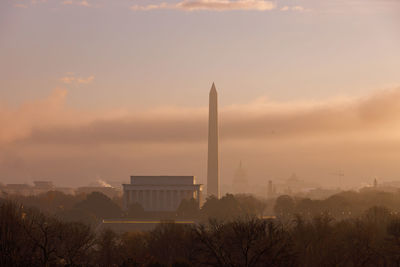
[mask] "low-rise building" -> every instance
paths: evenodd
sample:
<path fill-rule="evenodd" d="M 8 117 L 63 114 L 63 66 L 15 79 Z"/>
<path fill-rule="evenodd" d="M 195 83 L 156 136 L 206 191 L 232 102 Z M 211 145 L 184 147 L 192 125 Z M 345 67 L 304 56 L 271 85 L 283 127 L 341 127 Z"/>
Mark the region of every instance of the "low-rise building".
<path fill-rule="evenodd" d="M 139 203 L 145 211 L 176 211 L 183 199 L 196 199 L 200 205 L 202 186 L 203 185 L 195 183 L 195 176 L 131 176 L 131 184 L 123 184 L 123 188 L 124 208 L 126 209 L 131 205 L 135 203 Z"/>

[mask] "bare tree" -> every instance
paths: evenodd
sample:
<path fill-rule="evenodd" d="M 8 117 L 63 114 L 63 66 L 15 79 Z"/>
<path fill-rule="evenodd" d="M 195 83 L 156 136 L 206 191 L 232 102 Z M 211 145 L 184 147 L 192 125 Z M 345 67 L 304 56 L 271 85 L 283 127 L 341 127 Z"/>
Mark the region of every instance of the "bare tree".
<path fill-rule="evenodd" d="M 49 218 L 39 212 L 31 210 L 25 217 L 23 225 L 24 232 L 27 238 L 27 243 L 31 246 L 33 251 L 37 252 L 37 259 L 41 264 L 43 266 L 48 266 L 52 263 L 56 262 L 56 254 L 58 242 L 58 235 L 61 228 L 61 223 L 54 218 Z"/>
<path fill-rule="evenodd" d="M 70 266 L 74 266 L 79 265 L 86 266 L 90 263 L 91 254 L 94 244 L 95 239 L 95 235 L 92 230 L 90 226 L 82 223 L 76 222 L 62 224 L 58 233 L 58 238 L 57 242 L 59 243 L 57 251 L 57 255 L 60 259 L 64 261 Z"/>
<path fill-rule="evenodd" d="M 270 266 L 286 266 L 291 264 L 294 260 L 294 254 L 292 250 L 292 242 L 287 232 L 280 225 L 253 217 L 253 218 L 238 219 L 232 222 L 224 223 L 212 221 L 207 226 L 201 225 L 195 229 L 197 249 L 198 256 L 197 261 L 200 265 L 213 266 L 243 266 L 247 267 L 260 266 L 265 266 L 266 262 Z"/>

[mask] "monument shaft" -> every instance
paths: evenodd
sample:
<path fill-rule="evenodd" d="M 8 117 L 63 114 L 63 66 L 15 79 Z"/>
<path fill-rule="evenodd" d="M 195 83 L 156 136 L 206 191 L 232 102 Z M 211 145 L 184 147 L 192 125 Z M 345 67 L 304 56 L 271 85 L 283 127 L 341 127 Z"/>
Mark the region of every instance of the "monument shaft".
<path fill-rule="evenodd" d="M 207 175 L 207 193 L 209 196 L 213 195 L 218 198 L 220 197 L 219 178 L 219 159 L 218 136 L 218 98 L 216 89 L 214 83 L 213 84 L 209 96 L 209 116 L 208 139 L 208 152 Z"/>

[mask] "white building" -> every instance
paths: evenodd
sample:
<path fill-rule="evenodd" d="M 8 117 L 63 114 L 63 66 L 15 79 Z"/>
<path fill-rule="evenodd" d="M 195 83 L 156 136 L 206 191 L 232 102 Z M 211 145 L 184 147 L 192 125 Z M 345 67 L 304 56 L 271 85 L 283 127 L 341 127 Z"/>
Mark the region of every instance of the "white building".
<path fill-rule="evenodd" d="M 200 204 L 202 185 L 200 184 L 195 184 L 195 176 L 131 176 L 131 184 L 123 184 L 123 190 L 124 206 L 126 210 L 131 204 L 137 203 L 141 204 L 145 211 L 176 211 L 183 199 L 190 199 L 194 198 Z"/>

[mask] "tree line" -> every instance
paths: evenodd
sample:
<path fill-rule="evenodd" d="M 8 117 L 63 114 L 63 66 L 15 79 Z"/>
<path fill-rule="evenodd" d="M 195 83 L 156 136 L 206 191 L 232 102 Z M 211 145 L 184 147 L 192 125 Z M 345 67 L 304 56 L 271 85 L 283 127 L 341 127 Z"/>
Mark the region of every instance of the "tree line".
<path fill-rule="evenodd" d="M 122 197 L 116 197 L 112 199 L 101 193 L 95 192 L 89 194 L 67 195 L 57 191 L 50 191 L 36 196 L 27 196 L 15 195 L 6 198 L 22 205 L 38 209 L 48 215 L 53 215 L 64 221 L 78 221 L 89 224 L 98 224 L 102 219 L 109 218 L 152 219 L 163 219 L 167 220 L 182 219 L 187 219 L 199 221 L 206 221 L 210 218 L 225 219 L 239 216 L 244 214 L 258 216 L 262 216 L 267 206 L 267 203 L 250 195 L 236 195 L 228 194 L 219 199 L 213 197 L 209 197 L 201 208 L 195 199 L 186 199 L 181 202 L 177 210 L 173 212 L 146 212 L 141 205 L 137 203 L 132 204 L 127 210 L 122 210 Z"/>
<path fill-rule="evenodd" d="M 344 191 L 331 196 L 325 199 L 318 199 L 302 198 L 286 195 L 282 195 L 277 198 L 274 205 L 274 214 L 282 220 L 286 219 L 291 220 L 294 215 L 300 215 L 304 218 L 308 218 L 309 219 L 325 213 L 334 218 L 339 220 L 342 219 L 355 218 L 360 216 L 368 209 L 374 206 L 382 206 L 388 208 L 395 214 L 400 214 L 400 191 L 396 192 L 385 192 L 373 189 L 369 190 L 362 190 L 361 192 L 351 191 Z"/>
<path fill-rule="evenodd" d="M 337 220 L 324 213 L 309 220 L 297 215 L 293 216 L 292 220 L 284 222 L 271 219 L 265 220 L 255 216 L 241 216 L 224 220 L 211 219 L 206 223 L 191 225 L 184 225 L 169 223 L 160 224 L 154 230 L 143 232 L 128 232 L 119 234 L 107 229 L 99 231 L 92 226 L 79 222 L 67 222 L 41 212 L 10 201 L 4 201 L 0 207 L 0 266 L 216 266 L 369 266 L 400 266 L 400 217 L 386 208 L 377 206 L 369 208 L 360 217 Z"/>
<path fill-rule="evenodd" d="M 226 195 L 220 199 L 209 198 L 200 210 L 191 200 L 183 201 L 176 214 L 177 218 L 198 218 L 196 225 L 185 225 L 170 223 L 161 223 L 154 230 L 119 233 L 100 227 L 93 221 L 110 216 L 129 216 L 126 211 L 121 211 L 119 199 L 110 199 L 99 193 L 94 193 L 84 196 L 70 196 L 52 192 L 34 197 L 17 197 L 6 200 L 0 200 L 0 266 L 233 266 L 400 266 L 400 236 L 399 193 L 387 193 L 375 191 L 367 192 L 344 192 L 323 200 L 315 200 L 285 196 L 277 197 L 274 207 L 276 219 L 262 219 L 267 203 L 248 195 Z M 347 215 L 343 216 L 343 211 L 350 211 L 352 216 Z"/>

